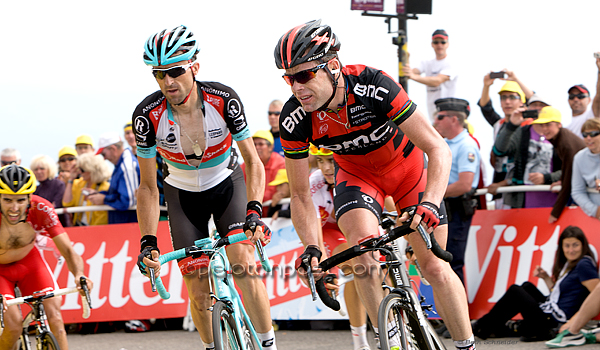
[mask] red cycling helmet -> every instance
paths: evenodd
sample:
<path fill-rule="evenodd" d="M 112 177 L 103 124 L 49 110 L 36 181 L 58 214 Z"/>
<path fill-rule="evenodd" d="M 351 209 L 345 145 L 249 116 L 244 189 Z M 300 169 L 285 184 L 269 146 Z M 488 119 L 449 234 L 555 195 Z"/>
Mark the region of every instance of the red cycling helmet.
<path fill-rule="evenodd" d="M 330 26 L 326 25 L 321 25 L 321 20 L 314 20 L 298 26 L 290 30 L 279 39 L 274 52 L 275 62 L 279 69 L 288 69 L 302 63 L 312 61 L 321 58 L 332 51 L 339 51 L 341 45 L 335 34 L 332 31 Z"/>

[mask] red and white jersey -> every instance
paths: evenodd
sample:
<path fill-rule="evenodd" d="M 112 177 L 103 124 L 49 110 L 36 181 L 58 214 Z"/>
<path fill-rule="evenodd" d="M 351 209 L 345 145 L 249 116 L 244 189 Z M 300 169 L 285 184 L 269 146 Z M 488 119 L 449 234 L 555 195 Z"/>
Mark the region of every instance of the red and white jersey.
<path fill-rule="evenodd" d="M 327 223 L 331 223 L 336 224 L 336 220 L 331 215 L 334 211 L 333 195 L 329 185 L 326 181 L 321 170 L 316 170 L 309 176 L 310 189 L 312 198 L 317 215 L 321 220 L 321 225 L 323 226 Z"/>

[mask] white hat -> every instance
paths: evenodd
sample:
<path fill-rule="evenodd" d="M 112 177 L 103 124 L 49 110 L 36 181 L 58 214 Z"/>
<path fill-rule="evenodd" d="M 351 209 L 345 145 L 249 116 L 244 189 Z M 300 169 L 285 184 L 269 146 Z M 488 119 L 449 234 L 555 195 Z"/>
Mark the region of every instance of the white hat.
<path fill-rule="evenodd" d="M 100 136 L 98 143 L 99 148 L 96 153 L 97 154 L 101 154 L 105 147 L 107 147 L 114 144 L 118 142 L 121 142 L 122 140 L 120 136 L 117 132 L 106 132 Z"/>

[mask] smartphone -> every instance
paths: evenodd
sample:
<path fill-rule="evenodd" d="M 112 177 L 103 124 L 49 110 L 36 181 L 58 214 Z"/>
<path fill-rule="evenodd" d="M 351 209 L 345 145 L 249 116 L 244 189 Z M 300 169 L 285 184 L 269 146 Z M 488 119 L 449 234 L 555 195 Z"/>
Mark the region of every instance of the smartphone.
<path fill-rule="evenodd" d="M 538 117 L 538 110 L 527 110 L 523 112 L 522 113 L 523 118 L 537 119 Z"/>
<path fill-rule="evenodd" d="M 82 189 L 82 193 L 85 197 L 86 196 L 90 195 L 90 191 L 84 189 L 83 191 Z"/>
<path fill-rule="evenodd" d="M 600 58 L 600 52 L 595 52 L 594 55 L 595 58 Z"/>
<path fill-rule="evenodd" d="M 502 71 L 498 72 L 491 72 L 489 75 L 490 78 L 492 79 L 501 78 L 505 78 L 506 73 Z"/>

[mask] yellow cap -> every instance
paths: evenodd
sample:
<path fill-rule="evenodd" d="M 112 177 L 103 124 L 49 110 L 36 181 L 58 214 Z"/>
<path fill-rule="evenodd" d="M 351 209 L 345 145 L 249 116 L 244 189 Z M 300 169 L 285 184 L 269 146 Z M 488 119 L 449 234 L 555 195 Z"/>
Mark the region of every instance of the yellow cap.
<path fill-rule="evenodd" d="M 79 136 L 78 136 L 76 140 L 75 145 L 80 144 L 87 144 L 92 146 L 93 148 L 93 142 L 91 136 L 84 134 Z"/>
<path fill-rule="evenodd" d="M 272 186 L 276 186 L 284 183 L 288 183 L 289 181 L 288 182 L 287 172 L 285 168 L 283 169 L 279 169 L 274 180 L 268 183 L 270 184 L 267 185 Z"/>
<path fill-rule="evenodd" d="M 77 153 L 75 149 L 73 147 L 69 146 L 65 146 L 60 149 L 58 157 L 60 158 L 65 155 L 72 155 L 76 157 L 77 157 Z"/>
<path fill-rule="evenodd" d="M 258 130 L 257 133 L 256 131 L 252 137 L 253 138 L 261 138 L 267 140 L 272 146 L 274 143 L 274 139 L 272 133 L 268 130 Z"/>
<path fill-rule="evenodd" d="M 552 122 L 556 122 L 561 123 L 562 118 L 561 115 L 560 111 L 556 108 L 551 106 L 547 106 L 543 108 L 542 108 L 540 112 L 539 113 L 538 118 L 533 121 L 532 124 L 544 124 Z"/>
<path fill-rule="evenodd" d="M 133 122 L 129 121 L 125 124 L 124 129 L 124 131 L 131 130 L 132 128 L 132 123 Z"/>
<path fill-rule="evenodd" d="M 522 103 L 525 103 L 526 101 L 525 95 L 520 86 L 517 82 L 513 81 L 507 81 L 500 90 L 499 93 L 500 94 L 503 92 L 513 92 L 518 94 L 521 98 Z"/>

